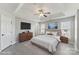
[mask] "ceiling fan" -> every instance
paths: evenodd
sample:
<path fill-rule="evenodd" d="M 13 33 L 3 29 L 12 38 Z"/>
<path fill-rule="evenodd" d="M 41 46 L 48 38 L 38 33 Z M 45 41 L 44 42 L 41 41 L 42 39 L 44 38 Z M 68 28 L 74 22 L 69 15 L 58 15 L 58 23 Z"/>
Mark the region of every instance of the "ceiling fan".
<path fill-rule="evenodd" d="M 38 11 L 39 12 L 34 15 L 37 15 L 47 17 L 47 14 L 50 14 L 50 12 L 44 12 L 44 10 L 43 9 L 39 9 Z"/>

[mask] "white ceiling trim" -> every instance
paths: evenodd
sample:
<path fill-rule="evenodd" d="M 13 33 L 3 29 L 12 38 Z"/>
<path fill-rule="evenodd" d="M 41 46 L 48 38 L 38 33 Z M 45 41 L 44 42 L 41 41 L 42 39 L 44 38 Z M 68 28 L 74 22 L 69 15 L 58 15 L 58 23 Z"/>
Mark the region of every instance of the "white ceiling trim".
<path fill-rule="evenodd" d="M 18 12 L 24 4 L 25 3 L 20 3 L 17 7 L 15 11 L 14 10 L 14 14 Z"/>

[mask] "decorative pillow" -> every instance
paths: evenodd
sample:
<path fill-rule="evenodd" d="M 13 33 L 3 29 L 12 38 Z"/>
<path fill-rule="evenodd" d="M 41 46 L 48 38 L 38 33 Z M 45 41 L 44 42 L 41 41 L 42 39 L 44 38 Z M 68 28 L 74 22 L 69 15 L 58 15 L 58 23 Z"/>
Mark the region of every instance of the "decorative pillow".
<path fill-rule="evenodd" d="M 59 34 L 56 32 L 52 32 L 53 35 L 57 36 Z"/>
<path fill-rule="evenodd" d="M 46 34 L 47 35 L 54 35 L 52 33 L 47 31 Z"/>
<path fill-rule="evenodd" d="M 54 35 L 51 33 L 47 33 L 47 35 Z"/>
<path fill-rule="evenodd" d="M 46 31 L 46 35 L 47 34 L 52 32 Z"/>

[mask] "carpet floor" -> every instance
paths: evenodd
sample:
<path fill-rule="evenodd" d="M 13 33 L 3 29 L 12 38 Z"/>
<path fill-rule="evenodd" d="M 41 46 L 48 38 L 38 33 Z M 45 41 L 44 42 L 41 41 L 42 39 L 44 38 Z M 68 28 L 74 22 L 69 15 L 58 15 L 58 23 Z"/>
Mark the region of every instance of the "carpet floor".
<path fill-rule="evenodd" d="M 56 52 L 52 54 L 48 52 L 48 51 L 37 46 L 33 44 L 29 41 L 25 41 L 27 42 L 17 43 L 7 48 L 1 52 L 0 51 L 0 55 L 79 55 L 79 52 L 74 51 L 74 49 L 73 45 L 63 43 L 59 43 L 59 45 L 57 47 L 57 51 Z"/>

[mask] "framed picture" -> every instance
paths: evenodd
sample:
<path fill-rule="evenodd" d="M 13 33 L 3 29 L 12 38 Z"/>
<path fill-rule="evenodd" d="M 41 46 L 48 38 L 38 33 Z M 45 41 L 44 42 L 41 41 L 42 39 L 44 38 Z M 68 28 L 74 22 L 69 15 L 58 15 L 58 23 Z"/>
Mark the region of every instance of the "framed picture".
<path fill-rule="evenodd" d="M 56 23 L 48 23 L 48 29 L 58 29 L 58 24 Z"/>

